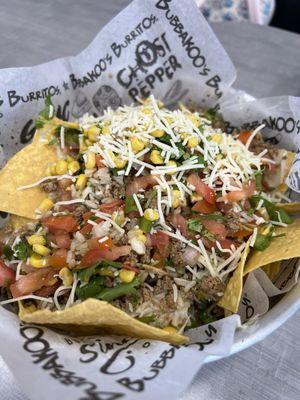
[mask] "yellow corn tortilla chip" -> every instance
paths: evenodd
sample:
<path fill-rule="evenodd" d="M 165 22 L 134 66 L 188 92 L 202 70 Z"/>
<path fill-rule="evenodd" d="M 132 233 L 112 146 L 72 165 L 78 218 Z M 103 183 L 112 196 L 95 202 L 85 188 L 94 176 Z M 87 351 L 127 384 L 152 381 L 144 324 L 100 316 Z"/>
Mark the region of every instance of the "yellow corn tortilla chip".
<path fill-rule="evenodd" d="M 300 212 L 300 202 L 296 202 L 294 203 L 288 203 L 278 204 L 277 206 L 283 209 L 288 213 L 295 213 Z"/>
<path fill-rule="evenodd" d="M 227 285 L 223 296 L 218 303 L 219 306 L 235 314 L 238 310 L 239 305 L 242 293 L 243 285 L 243 276 L 245 263 L 250 250 L 250 239 L 247 243 L 238 266 L 234 272 Z"/>
<path fill-rule="evenodd" d="M 24 148 L 10 159 L 0 173 L 0 210 L 12 214 L 31 219 L 35 219 L 35 211 L 43 200 L 48 196 L 43 190 L 38 187 L 22 190 L 18 190 L 18 187 L 28 185 L 34 183 L 42 178 L 46 176 L 46 170 L 49 164 L 57 161 L 57 156 L 54 148 L 48 145 L 36 142 L 29 145 Z"/>
<path fill-rule="evenodd" d="M 22 321 L 29 323 L 34 323 L 46 325 L 50 327 L 57 328 L 61 330 L 70 332 L 70 328 L 73 333 L 90 334 L 103 333 L 129 336 L 163 341 L 175 344 L 184 344 L 188 342 L 188 338 L 178 333 L 170 333 L 161 329 L 150 326 L 131 317 L 127 314 L 119 309 L 104 301 L 91 298 L 81 303 L 61 311 L 39 310 L 33 312 L 28 310 L 20 304 L 19 316 Z"/>
<path fill-rule="evenodd" d="M 266 265 L 262 267 L 262 270 L 267 274 L 271 281 L 276 277 L 279 272 L 281 263 L 281 261 L 277 261 L 279 262 L 276 262 Z"/>
<path fill-rule="evenodd" d="M 253 251 L 248 260 L 245 266 L 244 275 L 245 275 L 254 270 L 266 265 L 279 261 L 300 257 L 300 247 L 299 243 L 300 233 L 300 219 L 297 219 L 291 224 L 286 227 L 280 227 L 276 228 L 275 233 L 276 235 L 285 234 L 281 237 L 276 237 L 272 239 L 270 246 L 266 249 L 262 251 Z"/>

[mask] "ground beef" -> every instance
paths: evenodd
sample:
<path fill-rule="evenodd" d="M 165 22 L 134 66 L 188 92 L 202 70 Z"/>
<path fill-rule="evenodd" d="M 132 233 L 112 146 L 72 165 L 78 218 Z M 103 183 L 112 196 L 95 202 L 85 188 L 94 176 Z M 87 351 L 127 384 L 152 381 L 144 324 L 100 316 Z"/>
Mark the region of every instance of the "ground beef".
<path fill-rule="evenodd" d="M 226 221 L 226 225 L 228 229 L 232 232 L 236 232 L 242 229 L 242 225 L 240 221 L 239 216 L 233 211 L 229 211 L 229 212 L 227 215 L 228 219 Z"/>
<path fill-rule="evenodd" d="M 118 246 L 127 245 L 128 243 L 128 238 L 126 234 L 122 235 L 117 243 Z"/>
<path fill-rule="evenodd" d="M 113 279 L 109 277 L 105 277 L 105 281 L 104 282 L 105 286 L 110 288 L 113 287 Z"/>
<path fill-rule="evenodd" d="M 147 301 L 150 301 L 152 297 L 152 295 L 151 290 L 145 287 L 144 286 L 141 290 L 140 294 L 141 296 L 141 303 L 143 303 Z"/>
<path fill-rule="evenodd" d="M 40 184 L 40 187 L 45 191 L 50 193 L 51 192 L 56 192 L 58 190 L 58 186 L 57 182 L 56 182 L 52 180 L 48 180 Z"/>
<path fill-rule="evenodd" d="M 204 276 L 201 280 L 195 287 L 196 292 L 204 297 L 209 299 L 216 300 L 220 297 L 221 297 L 224 292 L 225 288 L 225 284 L 224 284 L 219 277 Z"/>
<path fill-rule="evenodd" d="M 126 228 L 128 231 L 133 229 L 137 224 L 138 226 L 138 220 L 137 218 L 134 218 L 130 219 L 126 225 Z"/>
<path fill-rule="evenodd" d="M 177 266 L 181 267 L 186 265 L 186 263 L 184 259 L 183 253 L 186 247 L 186 244 L 183 243 L 178 240 L 174 239 L 173 238 L 170 242 L 170 258 L 175 267 Z"/>
<path fill-rule="evenodd" d="M 150 248 L 146 248 L 146 250 L 145 254 L 140 257 L 140 262 L 144 264 L 150 264 L 151 262 L 151 250 Z"/>
<path fill-rule="evenodd" d="M 88 211 L 88 208 L 84 205 L 79 205 L 74 209 L 73 214 L 74 216 L 78 222 L 79 223 L 81 223 L 83 219 L 83 214 Z"/>
<path fill-rule="evenodd" d="M 113 198 L 114 200 L 118 200 L 124 198 L 125 196 L 125 185 L 112 180 L 112 181 L 110 184 L 106 185 L 104 195 L 106 197 Z"/>

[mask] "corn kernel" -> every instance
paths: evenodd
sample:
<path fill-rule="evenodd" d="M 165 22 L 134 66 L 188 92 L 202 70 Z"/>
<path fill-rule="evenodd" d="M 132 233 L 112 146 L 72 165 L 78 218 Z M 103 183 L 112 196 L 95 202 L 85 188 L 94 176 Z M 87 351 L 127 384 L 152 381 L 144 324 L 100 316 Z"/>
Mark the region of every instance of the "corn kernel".
<path fill-rule="evenodd" d="M 110 130 L 109 126 L 106 125 L 102 127 L 102 134 L 106 135 L 110 135 Z"/>
<path fill-rule="evenodd" d="M 190 121 L 197 127 L 199 126 L 200 122 L 199 117 L 197 115 L 193 114 L 188 114 L 187 116 Z"/>
<path fill-rule="evenodd" d="M 29 263 L 32 267 L 37 268 L 41 268 L 45 266 L 46 266 L 46 259 L 37 254 L 32 254 L 30 258 L 29 259 Z"/>
<path fill-rule="evenodd" d="M 203 200 L 203 197 L 200 195 L 196 193 L 194 193 L 190 196 L 191 202 L 195 202 Z"/>
<path fill-rule="evenodd" d="M 67 156 L 66 162 L 67 161 L 69 163 L 73 162 L 74 161 L 76 160 L 72 157 L 71 156 Z"/>
<path fill-rule="evenodd" d="M 152 150 L 150 155 L 150 159 L 153 164 L 159 165 L 164 163 L 164 161 L 159 151 L 157 150 Z"/>
<path fill-rule="evenodd" d="M 183 139 L 185 139 L 190 136 L 190 134 L 186 132 L 182 132 L 181 134 L 180 132 L 180 137 Z"/>
<path fill-rule="evenodd" d="M 114 271 L 109 267 L 103 267 L 102 269 L 101 267 L 99 274 L 102 276 L 114 277 Z"/>
<path fill-rule="evenodd" d="M 121 269 L 119 273 L 119 277 L 121 281 L 125 283 L 129 283 L 132 282 L 135 276 L 135 272 L 130 270 L 122 269 Z"/>
<path fill-rule="evenodd" d="M 93 169 L 95 167 L 96 163 L 95 153 L 90 152 L 86 154 L 88 155 L 87 156 L 85 164 L 87 170 L 88 169 Z"/>
<path fill-rule="evenodd" d="M 56 163 L 56 174 L 58 175 L 62 175 L 67 173 L 68 169 L 68 165 L 66 161 L 65 160 L 61 160 Z"/>
<path fill-rule="evenodd" d="M 155 130 L 154 130 L 150 133 L 151 135 L 152 136 L 156 138 L 162 138 L 160 137 L 164 136 L 165 132 L 163 130 L 157 129 Z"/>
<path fill-rule="evenodd" d="M 38 207 L 41 212 L 45 212 L 50 210 L 53 206 L 54 204 L 52 200 L 48 198 L 47 198 L 43 200 L 39 206 L 40 207 Z"/>
<path fill-rule="evenodd" d="M 125 168 L 126 164 L 127 166 L 127 161 L 120 158 L 115 158 L 114 161 L 115 167 L 119 169 L 121 169 Z"/>
<path fill-rule="evenodd" d="M 171 334 L 175 334 L 178 333 L 177 329 L 173 328 L 175 327 L 169 326 L 167 326 L 163 328 L 163 330 Z"/>
<path fill-rule="evenodd" d="M 85 187 L 87 182 L 87 178 L 84 174 L 80 174 L 78 177 L 75 185 L 77 190 L 83 190 Z"/>
<path fill-rule="evenodd" d="M 144 211 L 144 218 L 152 222 L 153 222 L 159 219 L 159 214 L 156 210 L 149 208 Z"/>
<path fill-rule="evenodd" d="M 143 243 L 144 244 L 146 243 L 147 239 L 147 238 L 143 232 L 141 235 L 140 233 L 137 237 L 137 239 Z"/>
<path fill-rule="evenodd" d="M 217 143 L 220 144 L 222 139 L 222 138 L 221 134 L 215 134 L 212 136 L 212 140 Z"/>
<path fill-rule="evenodd" d="M 63 285 L 67 286 L 71 286 L 73 282 L 73 275 L 70 270 L 66 267 L 64 267 L 59 271 L 59 275 L 63 282 Z"/>
<path fill-rule="evenodd" d="M 95 126 L 91 126 L 87 131 L 86 134 L 87 132 L 88 139 L 92 142 L 96 142 L 101 132 L 101 129 L 99 127 Z"/>
<path fill-rule="evenodd" d="M 172 161 L 167 162 L 166 166 L 171 167 L 177 167 L 177 163 L 175 161 L 171 160 Z M 166 174 L 170 175 L 174 174 L 174 170 L 171 170 Z"/>
<path fill-rule="evenodd" d="M 187 144 L 189 148 L 193 148 L 197 146 L 199 143 L 198 139 L 195 137 L 191 137 L 188 139 L 188 143 Z"/>
<path fill-rule="evenodd" d="M 169 116 L 165 117 L 165 118 L 169 125 L 170 125 L 174 122 L 173 117 Z"/>
<path fill-rule="evenodd" d="M 79 146 L 80 152 L 85 152 L 87 150 L 87 146 L 85 145 L 84 140 L 82 136 L 79 136 Z"/>
<path fill-rule="evenodd" d="M 40 245 L 44 245 L 46 244 L 46 240 L 43 235 L 33 234 L 27 238 L 28 243 L 31 245 L 39 244 Z"/>
<path fill-rule="evenodd" d="M 85 145 L 88 147 L 93 145 L 93 142 L 88 139 L 85 139 Z"/>
<path fill-rule="evenodd" d="M 78 161 L 71 161 L 68 165 L 68 169 L 70 174 L 74 174 L 76 172 L 80 169 L 80 165 Z"/>
<path fill-rule="evenodd" d="M 223 159 L 223 155 L 222 154 L 218 154 L 217 153 L 216 160 L 220 161 L 219 160 Z"/>
<path fill-rule="evenodd" d="M 145 107 L 141 109 L 141 111 L 143 114 L 152 115 L 152 113 L 151 109 Z"/>
<path fill-rule="evenodd" d="M 144 149 L 145 145 L 144 142 L 136 137 L 132 137 L 130 140 L 133 152 L 136 153 Z"/>
<path fill-rule="evenodd" d="M 175 208 L 179 207 L 181 204 L 181 194 L 179 190 L 172 190 L 172 207 Z"/>
<path fill-rule="evenodd" d="M 122 226 L 124 224 L 125 220 L 125 215 L 123 210 L 119 210 L 112 213 L 112 220 L 120 226 Z"/>
<path fill-rule="evenodd" d="M 271 227 L 272 226 L 268 226 L 262 230 L 261 234 L 264 235 L 268 235 L 270 231 Z"/>
<path fill-rule="evenodd" d="M 50 249 L 43 245 L 39 244 L 34 244 L 33 247 L 33 251 L 38 254 L 42 256 L 46 256 L 50 254 Z"/>

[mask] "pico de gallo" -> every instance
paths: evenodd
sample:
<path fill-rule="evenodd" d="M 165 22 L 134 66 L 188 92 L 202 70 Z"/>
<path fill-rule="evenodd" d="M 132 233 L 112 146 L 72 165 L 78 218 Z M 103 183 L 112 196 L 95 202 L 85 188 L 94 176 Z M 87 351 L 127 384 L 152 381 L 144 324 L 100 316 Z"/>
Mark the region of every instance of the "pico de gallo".
<path fill-rule="evenodd" d="M 275 225 L 285 226 L 292 222 L 291 217 L 277 204 L 289 200 L 277 189 L 286 174 L 287 152 L 265 142 L 261 133 L 263 126 L 250 131 L 236 131 L 229 135 L 222 130 L 222 120 L 210 111 L 191 111 L 182 105 L 174 111 L 166 109 L 162 103 L 151 97 L 139 104 L 106 110 L 102 116 L 85 115 L 74 123 L 57 120 L 50 98 L 36 121 L 41 141 L 44 126 L 54 126 L 54 133 L 47 142 L 57 150 L 58 161 L 51 164 L 42 180 L 17 189 L 25 191 L 38 185 L 47 195 L 36 211 L 37 220 L 29 223 L 16 230 L 6 227 L 5 238 L 1 245 L 0 286 L 9 298 L 1 304 L 22 300 L 30 307 L 37 309 L 62 310 L 91 298 L 109 302 L 140 321 L 161 328 L 181 331 L 223 317 L 225 312 L 217 304 L 239 262 L 248 240 L 252 249 L 265 250 L 272 240 Z"/>

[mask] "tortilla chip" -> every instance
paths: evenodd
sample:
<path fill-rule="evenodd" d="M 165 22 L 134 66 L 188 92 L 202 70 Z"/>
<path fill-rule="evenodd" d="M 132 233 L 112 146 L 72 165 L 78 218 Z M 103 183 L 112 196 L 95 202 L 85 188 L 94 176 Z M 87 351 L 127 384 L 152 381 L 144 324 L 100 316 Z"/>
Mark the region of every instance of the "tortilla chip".
<path fill-rule="evenodd" d="M 227 285 L 223 296 L 218 303 L 219 306 L 235 314 L 238 310 L 239 305 L 242 293 L 243 285 L 243 280 L 244 268 L 246 261 L 248 255 L 250 250 L 250 239 L 247 243 L 238 266 L 234 272 Z"/>
<path fill-rule="evenodd" d="M 295 213 L 300 212 L 300 202 L 294 202 L 296 203 L 291 203 L 275 204 L 279 207 L 283 209 L 288 213 L 292 213 L 291 214 Z"/>
<path fill-rule="evenodd" d="M 267 274 L 271 281 L 273 281 L 279 272 L 280 271 L 281 261 L 277 261 L 279 262 L 276 262 L 266 265 L 262 267 L 262 270 Z"/>
<path fill-rule="evenodd" d="M 58 328 L 66 332 L 78 333 L 87 335 L 103 333 L 108 334 L 122 335 L 163 341 L 174 344 L 184 344 L 188 342 L 188 338 L 178 333 L 170 333 L 161 329 L 153 327 L 135 319 L 119 309 L 104 301 L 91 298 L 81 303 L 61 311 L 39 310 L 33 312 L 27 310 L 24 306 L 20 304 L 19 318 L 23 321 L 29 323 L 34 323 L 46 325 L 53 328 Z"/>
<path fill-rule="evenodd" d="M 273 238 L 269 247 L 262 251 L 253 251 L 248 260 L 245 266 L 244 275 L 245 275 L 254 270 L 266 265 L 279 261 L 300 257 L 300 247 L 299 243 L 300 233 L 300 219 L 297 219 L 291 224 L 286 227 L 279 227 L 274 230 L 276 235 L 284 234 L 284 236 L 278 237 Z"/>
<path fill-rule="evenodd" d="M 29 145 L 24 148 L 10 159 L 0 173 L 0 195 L 1 201 L 0 206 L 0 210 L 12 214 L 31 219 L 35 219 L 35 210 L 47 196 L 46 192 L 38 187 L 18 191 L 18 187 L 31 184 L 46 176 L 46 170 L 49 164 L 57 161 L 56 153 L 54 148 L 45 144 L 36 142 Z"/>

